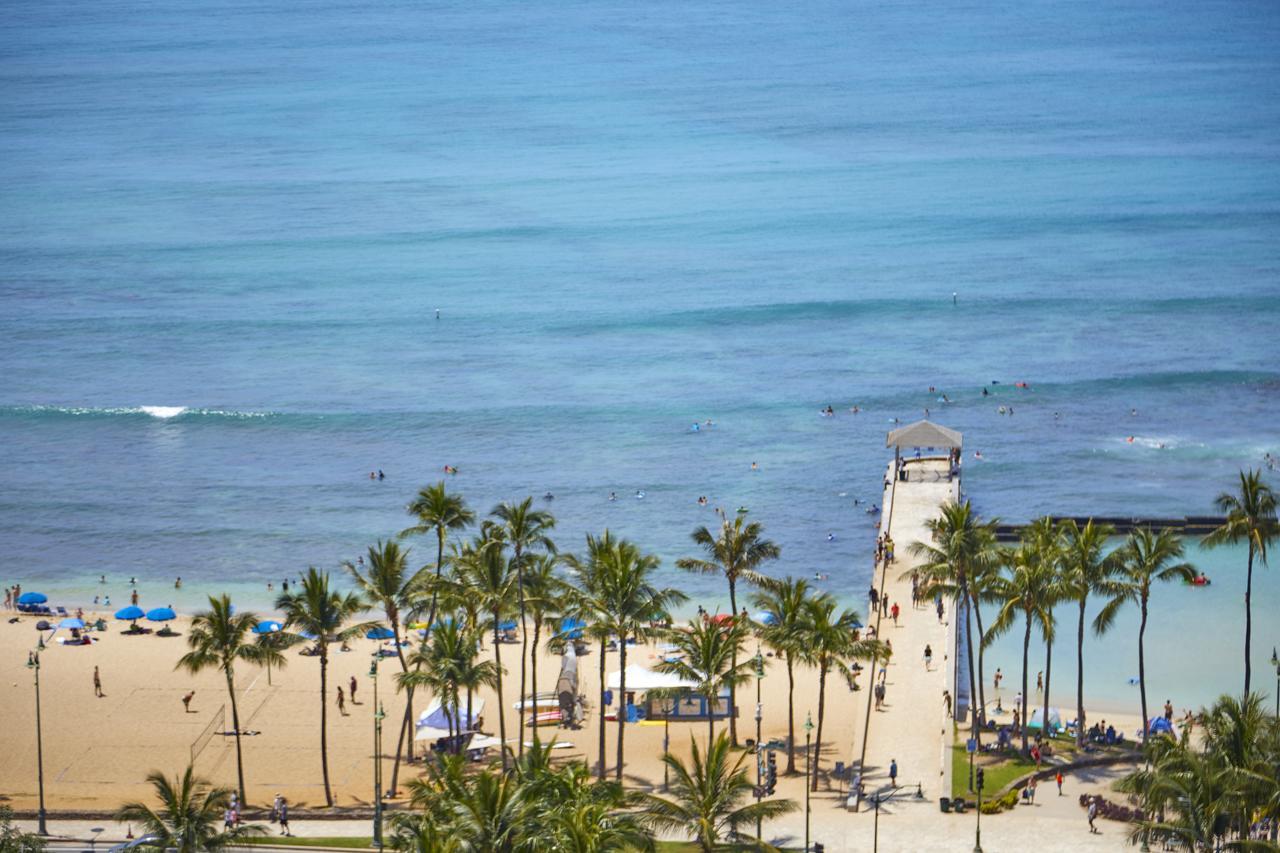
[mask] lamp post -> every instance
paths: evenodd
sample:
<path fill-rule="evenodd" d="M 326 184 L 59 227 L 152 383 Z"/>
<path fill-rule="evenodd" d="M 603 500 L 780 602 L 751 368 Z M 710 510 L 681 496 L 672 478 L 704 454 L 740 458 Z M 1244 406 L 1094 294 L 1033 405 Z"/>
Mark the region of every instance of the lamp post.
<path fill-rule="evenodd" d="M 807 714 L 804 726 L 806 738 L 806 746 L 805 750 L 806 760 L 805 805 L 805 839 L 804 852 L 808 853 L 810 846 L 810 780 L 812 769 L 812 756 L 810 751 L 811 739 L 811 734 L 814 727 L 811 718 L 811 714 Z"/>
<path fill-rule="evenodd" d="M 39 652 L 29 653 L 27 667 L 33 670 L 35 691 L 36 709 L 38 783 L 39 799 L 38 822 L 38 835 L 47 836 L 46 815 L 44 792 L 41 711 L 40 694 L 40 669 Z M 41 636 L 40 648 L 43 649 L 43 640 Z"/>
<path fill-rule="evenodd" d="M 372 848 L 383 849 L 382 824 L 382 801 L 381 732 L 385 714 L 378 700 L 378 659 L 376 654 L 372 659 L 369 677 L 373 680 L 374 702 L 374 712 L 373 716 L 374 726 L 374 814 L 372 832 Z"/>
<path fill-rule="evenodd" d="M 761 742 L 762 705 L 758 700 L 755 711 L 756 734 L 755 745 L 755 754 L 757 770 L 757 784 L 755 790 L 755 798 L 758 806 L 763 796 L 763 769 L 762 762 L 763 754 Z M 761 841 L 762 831 L 762 818 L 758 813 L 756 824 L 756 833 L 757 841 Z"/>
<path fill-rule="evenodd" d="M 676 698 L 670 696 L 665 698 L 666 712 L 664 716 L 664 729 L 663 752 L 664 759 L 669 753 L 669 730 L 670 716 L 674 711 Z M 669 792 L 669 780 L 670 768 L 668 763 L 664 760 L 663 764 L 664 768 L 664 772 L 663 793 Z"/>

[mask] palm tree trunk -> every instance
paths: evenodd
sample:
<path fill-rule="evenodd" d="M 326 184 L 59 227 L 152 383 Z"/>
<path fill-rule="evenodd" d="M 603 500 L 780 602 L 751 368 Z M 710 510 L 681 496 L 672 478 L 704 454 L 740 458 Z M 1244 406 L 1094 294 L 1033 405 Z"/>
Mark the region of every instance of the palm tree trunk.
<path fill-rule="evenodd" d="M 731 682 L 729 686 L 729 718 L 730 736 L 733 748 L 738 748 L 738 741 L 736 727 L 737 706 L 736 701 L 736 683 Z M 738 618 L 738 612 L 736 604 L 736 577 L 730 575 L 728 579 L 731 604 L 731 615 L 735 625 Z M 735 645 L 732 651 L 732 661 L 733 671 L 736 672 L 738 667 L 737 646 Z"/>
<path fill-rule="evenodd" d="M 1248 696 L 1250 690 L 1251 678 L 1251 603 L 1252 573 L 1254 558 L 1254 541 L 1250 539 L 1248 554 L 1247 575 L 1247 582 L 1245 594 L 1245 602 L 1246 618 L 1244 647 L 1245 665 L 1244 696 Z"/>
<path fill-rule="evenodd" d="M 605 751 L 606 747 L 605 714 L 606 670 L 605 660 L 606 652 L 606 640 L 602 637 L 600 644 L 599 665 L 600 690 L 599 715 L 599 741 L 598 746 L 599 764 L 597 770 L 599 781 L 604 782 L 606 773 L 606 766 Z"/>
<path fill-rule="evenodd" d="M 1077 644 L 1077 701 L 1076 740 L 1078 746 L 1082 746 L 1085 740 L 1086 722 L 1086 714 L 1083 699 L 1084 666 L 1083 661 L 1083 646 L 1085 629 L 1086 597 L 1080 599 Z"/>
<path fill-rule="evenodd" d="M 985 725 L 986 721 L 985 710 L 985 686 L 984 667 L 985 645 L 980 642 L 977 657 L 977 675 L 976 679 L 978 708 L 978 719 L 980 725 Z M 980 606 L 976 595 L 971 595 L 974 618 L 975 618 L 978 636 L 982 638 L 984 630 L 980 612 Z"/>
<path fill-rule="evenodd" d="M 709 733 L 707 750 L 710 751 L 711 745 L 714 741 L 714 701 L 709 699 L 708 702 L 708 717 Z"/>
<path fill-rule="evenodd" d="M 828 664 L 825 659 L 820 666 L 819 698 L 818 707 L 818 719 L 813 754 L 814 768 L 812 775 L 810 791 L 818 791 L 818 775 L 820 768 L 821 751 L 825 708 L 825 687 L 828 670 Z"/>
<path fill-rule="evenodd" d="M 967 668 L 969 673 L 970 699 L 970 706 L 976 704 L 978 695 L 974 662 L 972 631 L 970 623 L 970 603 L 966 587 L 960 597 L 965 612 L 965 636 L 967 655 Z M 978 709 L 971 707 L 971 735 L 974 739 L 976 744 L 980 746 L 981 731 L 978 719 Z"/>
<path fill-rule="evenodd" d="M 1144 593 L 1141 602 L 1141 619 L 1138 643 L 1140 696 L 1142 716 L 1141 720 L 1142 742 L 1146 743 L 1148 723 L 1145 677 L 1144 639 L 1148 613 L 1148 604 L 1147 597 Z"/>
<path fill-rule="evenodd" d="M 1026 615 L 1026 626 L 1024 638 L 1022 673 L 1022 689 L 1020 715 L 1022 751 L 1024 755 L 1028 750 L 1028 721 L 1027 717 L 1028 699 L 1028 680 L 1029 646 L 1031 631 L 1031 617 L 1029 611 Z"/>
<path fill-rule="evenodd" d="M 321 730 L 320 734 L 321 742 L 322 775 L 326 802 L 327 806 L 332 807 L 334 803 L 331 790 L 327 760 L 327 644 L 322 631 L 320 635 L 321 652 L 320 661 L 321 701 Z"/>
<path fill-rule="evenodd" d="M 499 610 L 495 608 L 493 612 L 494 624 L 494 653 L 497 687 L 496 685 L 499 722 L 499 732 L 502 769 L 504 776 L 508 769 L 505 721 L 505 710 L 503 698 L 502 679 L 502 669 L 498 628 L 500 616 Z"/>
<path fill-rule="evenodd" d="M 526 679 L 526 662 L 528 655 L 528 634 L 526 618 L 526 607 L 523 582 L 523 565 L 521 547 L 517 542 L 513 547 L 516 567 L 521 638 L 520 671 L 520 693 L 518 705 L 518 736 L 517 755 L 522 757 L 524 745 L 525 709 L 524 702 L 527 688 Z"/>
<path fill-rule="evenodd" d="M 389 790 L 394 795 L 397 788 L 398 773 L 400 766 L 402 751 L 406 743 L 406 735 L 408 735 L 408 761 L 412 761 L 413 740 L 410 731 L 410 727 L 412 719 L 413 695 L 414 688 L 411 684 L 406 687 L 406 709 L 398 739 Z M 403 673 L 408 673 L 408 667 L 401 646 L 398 617 L 393 610 L 387 614 L 392 627 L 398 659 Z M 377 713 L 378 709 L 374 707 L 373 712 Z"/>
<path fill-rule="evenodd" d="M 531 671 L 531 688 L 530 693 L 534 696 L 532 733 L 535 744 L 540 742 L 537 717 L 538 713 L 537 694 L 537 662 L 540 639 L 541 619 L 535 617 L 535 623 L 532 649 L 530 653 L 529 660 Z"/>
<path fill-rule="evenodd" d="M 624 631 L 619 633 L 620 649 L 619 663 L 620 671 L 619 702 L 617 720 L 618 726 L 617 737 L 616 782 L 622 783 L 624 756 L 624 737 L 626 721 L 626 632 Z"/>
<path fill-rule="evenodd" d="M 467 692 L 466 715 L 467 730 L 470 731 L 473 727 L 473 700 L 474 692 L 471 686 L 467 686 Z M 458 740 L 454 745 L 454 751 L 456 755 L 460 752 L 461 744 L 461 735 L 463 732 L 461 725 L 464 720 L 459 719 L 459 736 Z"/>
<path fill-rule="evenodd" d="M 788 727 L 787 750 L 787 763 L 784 775 L 793 775 L 797 772 L 795 765 L 795 736 L 794 713 L 794 676 L 792 656 L 787 654 L 786 661 L 788 680 Z"/>
<path fill-rule="evenodd" d="M 246 791 L 245 787 L 241 746 L 241 729 L 238 716 L 238 709 L 231 670 L 226 668 L 225 673 L 232 711 L 233 726 L 235 737 L 239 793 L 239 801 L 243 807 L 247 806 Z"/>
<path fill-rule="evenodd" d="M 1052 655 L 1052 648 L 1053 642 L 1051 638 L 1046 640 L 1046 657 L 1044 687 L 1042 719 L 1042 726 L 1041 731 L 1046 739 L 1049 735 L 1049 724 L 1048 720 L 1049 700 L 1051 673 Z"/>

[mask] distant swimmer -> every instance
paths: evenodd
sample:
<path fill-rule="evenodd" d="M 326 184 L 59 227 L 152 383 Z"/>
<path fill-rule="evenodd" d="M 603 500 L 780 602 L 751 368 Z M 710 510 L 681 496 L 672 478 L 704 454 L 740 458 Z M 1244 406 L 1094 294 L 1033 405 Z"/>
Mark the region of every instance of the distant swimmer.
<path fill-rule="evenodd" d="M 835 537 L 833 533 L 829 532 L 827 535 L 827 542 L 831 542 L 835 541 Z"/>
<path fill-rule="evenodd" d="M 953 292 L 952 296 L 953 300 L 953 305 L 956 305 L 957 303 L 958 296 L 957 292 Z"/>
<path fill-rule="evenodd" d="M 949 404 L 952 402 L 946 394 L 944 393 L 940 399 L 945 404 Z"/>
<path fill-rule="evenodd" d="M 930 413 L 928 407 L 923 408 L 924 418 L 928 418 Z"/>
<path fill-rule="evenodd" d="M 611 491 L 608 498 L 609 501 L 616 501 L 616 492 Z"/>
<path fill-rule="evenodd" d="M 879 506 L 873 504 L 865 510 L 866 514 L 872 515 L 879 512 Z"/>
<path fill-rule="evenodd" d="M 983 458 L 981 451 L 975 451 L 973 455 L 974 458 L 978 460 L 982 460 Z"/>
<path fill-rule="evenodd" d="M 1133 444 L 1135 440 L 1135 436 L 1131 435 L 1126 438 L 1126 442 L 1132 444 Z"/>
<path fill-rule="evenodd" d="M 754 471 L 760 470 L 758 465 L 757 462 L 753 461 L 751 464 L 751 470 Z"/>
<path fill-rule="evenodd" d="M 437 308 L 435 310 L 435 320 L 439 320 L 441 316 L 441 309 Z"/>
<path fill-rule="evenodd" d="M 634 497 L 637 499 L 645 499 L 645 492 L 642 490 L 637 490 Z"/>
<path fill-rule="evenodd" d="M 982 396 L 986 397 L 989 396 L 989 392 L 988 392 L 987 388 L 984 387 L 982 390 Z"/>
<path fill-rule="evenodd" d="M 376 472 L 374 471 L 370 471 L 368 477 L 371 481 L 376 479 Z"/>
<path fill-rule="evenodd" d="M 105 575 L 100 575 L 100 583 L 105 584 L 106 582 Z"/>
<path fill-rule="evenodd" d="M 855 404 L 855 405 L 850 408 L 850 412 L 854 414 L 859 414 L 860 410 L 859 406 Z"/>
<path fill-rule="evenodd" d="M 1135 417 L 1138 413 L 1136 408 L 1131 408 L 1130 415 Z"/>
<path fill-rule="evenodd" d="M 1001 406 L 997 409 L 998 413 L 1002 415 L 1006 414 L 1006 408 L 1005 406 Z"/>
<path fill-rule="evenodd" d="M 828 405 L 824 411 L 825 416 L 834 416 L 834 411 L 831 405 Z"/>
<path fill-rule="evenodd" d="M 825 580 L 829 579 L 829 574 L 820 572 L 814 572 L 813 576 L 815 580 Z"/>
<path fill-rule="evenodd" d="M 695 422 L 691 425 L 690 430 L 692 432 L 699 432 L 701 428 L 699 423 Z"/>
<path fill-rule="evenodd" d="M 549 491 L 543 495 L 543 499 L 547 501 L 552 501 L 556 497 Z"/>
<path fill-rule="evenodd" d="M 451 475 L 457 475 L 458 471 L 456 467 L 446 464 L 443 468 L 444 473 Z"/>
<path fill-rule="evenodd" d="M 380 469 L 378 469 L 377 474 L 377 479 L 380 481 L 385 479 L 385 473 Z"/>
<path fill-rule="evenodd" d="M 180 589 L 182 585 L 182 580 L 180 576 L 175 579 L 175 583 L 174 585 L 175 589 Z"/>

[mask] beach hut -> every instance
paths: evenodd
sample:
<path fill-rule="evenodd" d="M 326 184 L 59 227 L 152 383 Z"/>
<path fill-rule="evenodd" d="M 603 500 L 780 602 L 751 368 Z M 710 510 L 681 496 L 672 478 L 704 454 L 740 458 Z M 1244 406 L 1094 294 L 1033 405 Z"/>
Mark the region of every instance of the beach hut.
<path fill-rule="evenodd" d="M 1036 707 L 1029 716 L 1027 725 L 1028 729 L 1039 729 L 1043 728 L 1044 709 L 1041 707 Z M 1058 708 L 1050 707 L 1048 710 L 1048 722 L 1050 732 L 1060 730 L 1062 726 L 1061 716 Z"/>
<path fill-rule="evenodd" d="M 688 720 L 724 719 L 730 716 L 729 693 L 726 688 L 713 702 L 693 691 L 696 685 L 673 674 L 656 672 L 639 665 L 629 665 L 626 669 L 626 686 L 628 694 L 643 694 L 642 703 L 629 703 L 621 696 L 619 704 L 627 706 L 624 712 L 628 721 L 635 721 L 642 717 L 650 719 L 665 719 L 673 721 Z M 621 671 L 609 674 L 606 682 L 610 691 L 619 691 L 621 683 Z"/>

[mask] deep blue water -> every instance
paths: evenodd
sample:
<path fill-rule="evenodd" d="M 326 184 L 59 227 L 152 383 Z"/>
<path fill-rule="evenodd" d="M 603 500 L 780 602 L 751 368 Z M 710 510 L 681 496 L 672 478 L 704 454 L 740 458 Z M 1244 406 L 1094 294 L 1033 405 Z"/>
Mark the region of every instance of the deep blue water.
<path fill-rule="evenodd" d="M 966 3 L 325 3 L 57 2 L 8 4 L 0 32 L 0 525 L 5 580 L 87 601 L 101 572 L 118 602 L 135 574 L 148 602 L 194 606 L 200 593 L 226 586 L 251 605 L 268 601 L 264 584 L 312 565 L 331 567 L 407 524 L 403 504 L 448 463 L 473 507 L 551 490 L 564 549 L 608 525 L 673 562 L 714 507 L 747 505 L 784 549 L 777 572 L 827 572 L 834 591 L 864 589 L 875 523 L 852 500 L 877 500 L 889 419 L 931 415 L 966 434 L 966 490 L 983 512 L 1019 521 L 1041 513 L 1203 514 L 1238 470 L 1280 450 L 1280 50 L 1280 11 L 1272 2 Z M 724 596 L 717 581 L 669 574 L 712 608 Z M 149 415 L 140 406 L 188 407 L 174 418 Z"/>

